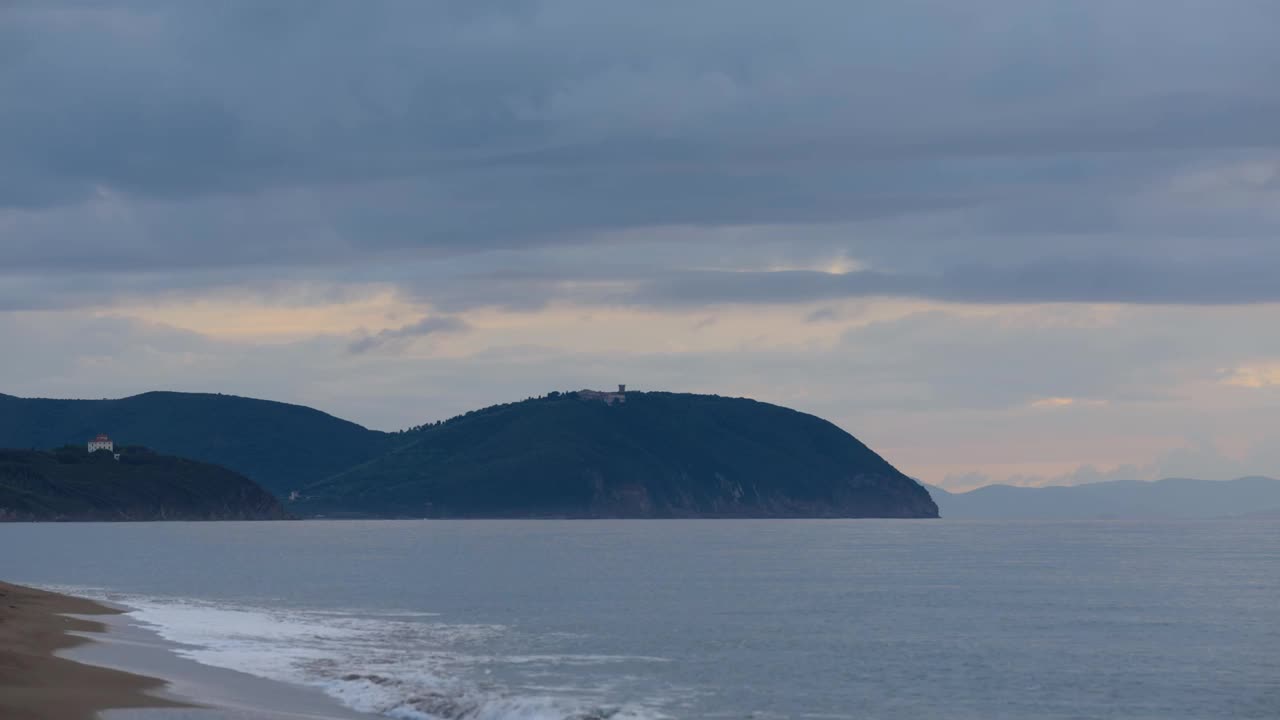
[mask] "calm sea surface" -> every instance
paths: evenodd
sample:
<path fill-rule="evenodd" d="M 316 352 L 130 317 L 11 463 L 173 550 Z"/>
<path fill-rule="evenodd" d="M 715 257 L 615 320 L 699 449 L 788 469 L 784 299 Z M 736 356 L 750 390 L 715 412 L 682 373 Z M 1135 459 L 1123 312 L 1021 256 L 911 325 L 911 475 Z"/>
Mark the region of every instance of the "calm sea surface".
<path fill-rule="evenodd" d="M 134 606 L 137 617 L 200 662 L 319 688 L 353 708 L 403 718 L 982 718 L 1280 718 L 1280 522 L 1258 521 L 1153 524 L 1089 523 L 1033 525 L 941 521 L 452 521 L 0 525 L 0 576 L 11 581 L 79 589 Z"/>

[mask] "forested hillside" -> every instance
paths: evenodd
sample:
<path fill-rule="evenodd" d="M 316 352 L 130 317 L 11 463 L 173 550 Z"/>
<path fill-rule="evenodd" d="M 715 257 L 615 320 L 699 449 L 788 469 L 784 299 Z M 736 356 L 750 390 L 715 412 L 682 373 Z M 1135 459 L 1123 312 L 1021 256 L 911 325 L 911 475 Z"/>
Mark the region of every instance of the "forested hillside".
<path fill-rule="evenodd" d="M 99 400 L 32 399 L 0 395 L 0 447 L 46 449 L 68 445 L 81 445 L 98 433 L 109 433 L 117 442 L 146 446 L 161 452 L 222 465 L 243 474 L 284 498 L 290 491 L 366 461 L 391 448 L 395 436 L 371 430 L 308 407 L 229 395 L 167 392 L 150 392 L 121 399 Z"/>
<path fill-rule="evenodd" d="M 0 450 L 0 520 L 230 520 L 282 519 L 287 516 L 275 497 L 242 475 L 218 466 L 155 453 L 143 447 L 120 448 L 118 461 L 109 451 L 90 453 L 80 447 L 68 447 L 49 452 L 25 450 Z"/>
<path fill-rule="evenodd" d="M 361 511 L 373 514 L 423 516 L 719 517 L 935 517 L 938 511 L 926 491 L 848 433 L 823 419 L 781 407 L 745 399 L 702 395 L 631 392 L 623 403 L 613 405 L 567 393 L 487 408 L 411 433 L 401 448 L 307 488 L 307 511 Z"/>

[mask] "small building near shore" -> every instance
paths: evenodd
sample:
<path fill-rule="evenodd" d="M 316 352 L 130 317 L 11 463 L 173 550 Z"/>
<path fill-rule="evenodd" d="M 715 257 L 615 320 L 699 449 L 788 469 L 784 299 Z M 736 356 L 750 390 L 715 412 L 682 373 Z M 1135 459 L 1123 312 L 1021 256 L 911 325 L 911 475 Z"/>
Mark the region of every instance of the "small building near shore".
<path fill-rule="evenodd" d="M 114 453 L 114 442 L 105 434 L 100 434 L 87 443 L 88 452 L 92 453 L 99 450 L 104 450 Z"/>

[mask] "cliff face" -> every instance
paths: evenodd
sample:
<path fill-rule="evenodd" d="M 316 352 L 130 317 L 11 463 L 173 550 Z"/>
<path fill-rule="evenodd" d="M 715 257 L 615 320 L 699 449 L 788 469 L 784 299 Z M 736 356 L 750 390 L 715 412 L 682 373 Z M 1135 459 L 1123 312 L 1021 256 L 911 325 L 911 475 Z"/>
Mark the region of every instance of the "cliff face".
<path fill-rule="evenodd" d="M 725 481 L 708 492 L 678 491 L 656 498 L 644 484 L 607 487 L 602 478 L 592 477 L 596 489 L 582 513 L 566 508 L 561 515 L 603 518 L 613 517 L 710 518 L 933 518 L 938 516 L 936 507 L 927 493 L 923 494 L 880 475 L 862 475 L 834 480 L 827 495 L 815 497 L 798 497 L 784 488 L 764 487 L 755 482 L 745 485 Z"/>
<path fill-rule="evenodd" d="M 222 467 L 154 453 L 142 448 L 122 448 L 119 461 L 106 451 L 90 454 L 81 448 L 69 447 L 50 452 L 19 450 L 0 450 L 0 520 L 255 520 L 287 518 L 287 514 L 271 494 L 243 476 Z"/>
<path fill-rule="evenodd" d="M 936 518 L 937 508 L 927 491 L 843 430 L 814 416 L 751 400 L 712 396 L 631 392 L 623 403 L 608 404 L 571 393 L 484 409 L 412 434 L 394 451 L 305 489 L 306 500 L 290 507 L 299 513 L 357 512 L 371 515 L 474 517 L 845 517 Z"/>

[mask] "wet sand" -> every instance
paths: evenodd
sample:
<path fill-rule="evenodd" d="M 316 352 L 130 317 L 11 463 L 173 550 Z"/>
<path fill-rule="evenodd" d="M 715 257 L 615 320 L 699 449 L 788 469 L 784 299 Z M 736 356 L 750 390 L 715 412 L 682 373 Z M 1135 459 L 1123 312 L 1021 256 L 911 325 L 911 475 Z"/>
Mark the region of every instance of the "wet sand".
<path fill-rule="evenodd" d="M 111 615 L 119 612 L 87 600 L 0 582 L 0 718 L 7 720 L 92 720 L 98 711 L 122 708 L 185 707 L 180 703 L 150 694 L 164 687 L 164 681 L 111 669 L 84 664 L 56 656 L 57 652 L 90 642 L 71 633 L 104 631 L 101 623 L 65 615 Z"/>

